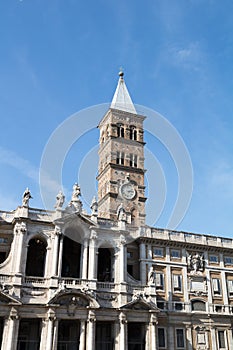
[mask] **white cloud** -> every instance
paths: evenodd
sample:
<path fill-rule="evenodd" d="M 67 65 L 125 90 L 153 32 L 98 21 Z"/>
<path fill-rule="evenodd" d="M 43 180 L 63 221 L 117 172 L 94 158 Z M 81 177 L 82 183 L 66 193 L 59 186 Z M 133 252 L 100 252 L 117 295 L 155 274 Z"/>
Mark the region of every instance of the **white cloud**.
<path fill-rule="evenodd" d="M 9 165 L 15 168 L 25 175 L 29 178 L 37 182 L 38 182 L 38 169 L 32 165 L 31 165 L 29 161 L 24 159 L 18 155 L 16 153 L 6 149 L 0 147 L 0 163 Z"/>
<path fill-rule="evenodd" d="M 169 51 L 170 51 L 171 62 L 176 65 L 181 66 L 184 68 L 188 69 L 199 70 L 201 65 L 203 61 L 203 54 L 201 50 L 200 45 L 198 42 L 192 42 L 185 46 L 172 46 Z"/>
<path fill-rule="evenodd" d="M 23 158 L 14 152 L 10 150 L 0 147 L 0 164 L 5 164 L 10 166 L 16 169 L 22 174 L 26 176 L 28 178 L 32 180 L 37 184 L 39 183 L 39 168 L 38 168 L 33 165 L 27 160 Z M 48 176 L 45 172 L 43 175 L 43 185 L 44 189 L 49 191 L 53 190 L 58 191 L 60 190 L 60 184 L 59 184 Z"/>

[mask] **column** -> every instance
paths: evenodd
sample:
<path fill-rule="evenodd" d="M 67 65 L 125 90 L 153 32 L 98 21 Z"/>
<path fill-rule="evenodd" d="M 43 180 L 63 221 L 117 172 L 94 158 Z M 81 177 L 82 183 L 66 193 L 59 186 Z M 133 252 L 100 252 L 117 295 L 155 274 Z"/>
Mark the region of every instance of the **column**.
<path fill-rule="evenodd" d="M 173 309 L 172 298 L 172 291 L 171 274 L 171 267 L 168 265 L 166 268 L 166 276 L 167 282 L 166 286 L 167 284 L 166 294 L 166 298 L 168 302 L 168 309 L 171 310 Z"/>
<path fill-rule="evenodd" d="M 82 264 L 82 273 L 81 278 L 83 279 L 87 279 L 88 263 L 88 241 L 86 238 L 83 243 L 83 247 Z"/>
<path fill-rule="evenodd" d="M 80 323 L 80 333 L 79 346 L 79 350 L 85 350 L 86 333 L 86 324 L 85 320 L 81 320 Z"/>
<path fill-rule="evenodd" d="M 233 349 L 233 345 L 232 332 L 232 328 L 228 329 L 227 328 L 227 333 L 228 343 L 229 349 Z"/>
<path fill-rule="evenodd" d="M 14 261 L 15 261 L 13 268 L 13 273 L 21 273 L 22 271 L 21 263 L 24 235 L 27 231 L 26 224 L 23 222 L 19 223 L 16 223 L 14 230 L 15 239 L 15 243 L 14 245 L 15 251 L 13 252 L 15 257 Z"/>
<path fill-rule="evenodd" d="M 59 237 L 61 234 L 61 230 L 59 226 L 55 226 L 55 228 L 53 236 L 53 253 L 52 264 L 52 268 L 51 275 L 53 276 L 57 276 L 58 272 L 58 265 L 57 267 L 58 262 L 59 246 Z"/>
<path fill-rule="evenodd" d="M 97 253 L 96 245 L 97 235 L 95 231 L 92 231 L 90 239 L 89 250 L 89 262 L 88 279 L 91 280 L 97 279 L 97 260 L 96 251 Z"/>
<path fill-rule="evenodd" d="M 46 339 L 45 350 L 52 350 L 54 334 L 53 332 L 54 330 L 54 322 L 56 318 L 55 319 L 55 314 L 53 310 L 51 309 L 50 309 L 47 314 L 46 325 L 47 332 L 46 333 Z"/>
<path fill-rule="evenodd" d="M 186 326 L 186 335 L 188 343 L 188 350 L 193 350 L 192 341 L 192 331 L 191 324 L 190 326 Z"/>
<path fill-rule="evenodd" d="M 190 306 L 188 290 L 188 283 L 187 272 L 187 268 L 185 265 L 182 270 L 182 271 L 183 291 L 184 296 L 185 310 L 186 312 L 190 312 Z"/>
<path fill-rule="evenodd" d="M 151 314 L 150 321 L 149 325 L 146 327 L 148 327 L 146 339 L 146 350 L 157 350 L 156 328 L 157 322 L 157 318 L 155 314 Z"/>
<path fill-rule="evenodd" d="M 151 341 L 151 334 L 150 323 L 146 324 L 145 325 L 145 350 L 155 350 L 150 346 L 152 346 Z"/>
<path fill-rule="evenodd" d="M 88 316 L 87 327 L 86 347 L 86 350 L 95 350 L 95 328 L 96 322 L 95 313 L 92 311 L 90 311 Z"/>
<path fill-rule="evenodd" d="M 58 265 L 58 276 L 61 277 L 62 265 L 63 248 L 64 235 L 61 235 L 60 238 L 59 250 Z"/>
<path fill-rule="evenodd" d="M 17 311 L 13 307 L 10 312 L 9 318 L 5 319 L 4 326 L 3 337 L 1 350 L 16 350 L 17 347 L 18 335 L 19 321 Z"/>
<path fill-rule="evenodd" d="M 211 328 L 210 331 L 211 340 L 212 350 L 217 350 L 216 337 L 216 332 L 215 328 Z"/>
<path fill-rule="evenodd" d="M 119 347 L 118 349 L 122 350 L 126 350 L 128 349 L 127 332 L 127 320 L 126 316 L 122 311 L 119 316 L 120 326 L 119 341 Z"/>
<path fill-rule="evenodd" d="M 59 322 L 56 318 L 54 322 L 54 326 L 53 337 L 52 350 L 57 350 L 58 333 Z"/>
<path fill-rule="evenodd" d="M 119 257 L 118 261 L 119 275 L 119 281 L 120 283 L 125 282 L 125 271 L 127 270 L 126 251 L 125 245 L 126 241 L 124 235 L 121 235 L 120 237 L 120 241 L 118 246 L 119 248 Z"/>
<path fill-rule="evenodd" d="M 146 285 L 147 274 L 146 273 L 146 261 L 145 263 L 146 255 L 146 247 L 144 242 L 140 242 L 140 279 L 142 284 L 145 285 Z"/>
<path fill-rule="evenodd" d="M 212 291 L 210 277 L 210 272 L 208 268 L 205 269 L 206 275 L 207 290 L 208 294 L 207 292 L 208 303 L 208 307 L 207 312 L 210 312 L 212 309 L 212 302 L 213 304 L 212 297 Z"/>
<path fill-rule="evenodd" d="M 174 330 L 173 326 L 169 325 L 171 326 L 168 326 L 168 334 L 167 332 L 168 336 L 167 338 L 168 342 L 168 350 L 173 350 L 175 349 L 174 334 Z"/>
<path fill-rule="evenodd" d="M 222 288 L 223 300 L 225 308 L 224 312 L 230 313 L 229 312 L 229 307 L 228 294 L 227 290 L 226 283 L 225 271 L 221 271 L 221 278 Z"/>
<path fill-rule="evenodd" d="M 120 347 L 120 324 L 118 320 L 114 322 L 114 335 L 113 333 L 114 341 L 114 350 L 121 350 Z"/>

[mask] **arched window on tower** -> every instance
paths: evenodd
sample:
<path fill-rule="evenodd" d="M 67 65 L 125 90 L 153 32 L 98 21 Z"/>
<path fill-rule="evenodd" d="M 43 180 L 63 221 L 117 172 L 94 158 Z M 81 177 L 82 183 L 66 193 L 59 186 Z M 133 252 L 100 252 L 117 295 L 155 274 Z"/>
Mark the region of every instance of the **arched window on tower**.
<path fill-rule="evenodd" d="M 45 240 L 39 237 L 37 237 L 30 240 L 28 246 L 27 256 L 26 269 L 26 275 L 29 276 L 44 277 L 45 264 L 47 248 L 47 244 Z"/>
<path fill-rule="evenodd" d="M 137 130 L 135 126 L 130 126 L 130 139 L 133 140 L 137 140 Z"/>
<path fill-rule="evenodd" d="M 137 155 L 133 154 L 130 154 L 130 165 L 131 167 L 135 167 L 136 169 L 137 165 Z"/>
<path fill-rule="evenodd" d="M 124 128 L 123 124 L 117 124 L 117 137 L 121 137 L 124 138 Z"/>

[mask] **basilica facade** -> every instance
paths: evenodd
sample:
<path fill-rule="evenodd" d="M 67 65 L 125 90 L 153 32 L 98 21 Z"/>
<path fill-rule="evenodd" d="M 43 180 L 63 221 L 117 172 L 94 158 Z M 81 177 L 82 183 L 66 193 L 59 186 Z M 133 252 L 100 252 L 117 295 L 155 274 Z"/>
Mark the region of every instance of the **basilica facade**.
<path fill-rule="evenodd" d="M 79 184 L 74 184 L 72 196 L 65 207 L 63 192 L 58 192 L 54 211 L 33 208 L 30 190 L 25 190 L 21 206 L 10 212 L 0 211 L 0 350 L 175 350 L 233 350 L 232 330 L 233 300 L 233 239 L 157 228 L 146 226 L 145 203 L 144 133 L 143 124 L 145 117 L 138 114 L 127 90 L 122 71 L 110 108 L 99 123 L 100 138 L 99 143 L 98 199 L 93 198 L 89 215 L 83 209 Z"/>

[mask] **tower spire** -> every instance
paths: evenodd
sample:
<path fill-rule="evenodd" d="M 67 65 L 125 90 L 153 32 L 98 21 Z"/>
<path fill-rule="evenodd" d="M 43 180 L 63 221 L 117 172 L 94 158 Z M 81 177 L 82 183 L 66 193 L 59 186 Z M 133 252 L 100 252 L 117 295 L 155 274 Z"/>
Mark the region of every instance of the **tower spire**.
<path fill-rule="evenodd" d="M 129 112 L 135 114 L 137 114 L 136 110 L 130 96 L 124 80 L 124 72 L 120 68 L 118 84 L 114 95 L 112 100 L 110 108 L 117 109 L 123 111 Z"/>

